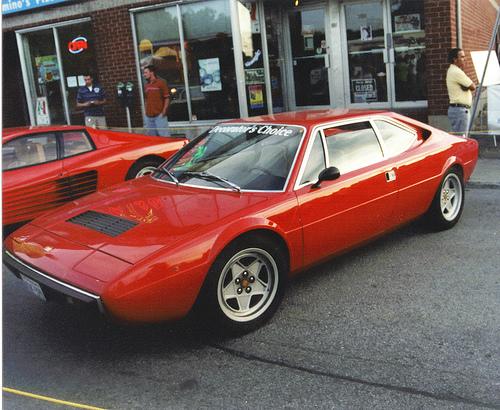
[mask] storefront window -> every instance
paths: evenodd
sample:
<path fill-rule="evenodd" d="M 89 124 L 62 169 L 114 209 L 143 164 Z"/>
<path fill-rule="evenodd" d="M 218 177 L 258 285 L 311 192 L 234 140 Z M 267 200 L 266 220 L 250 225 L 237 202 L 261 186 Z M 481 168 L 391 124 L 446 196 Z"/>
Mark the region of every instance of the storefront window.
<path fill-rule="evenodd" d="M 345 11 L 350 81 L 351 103 L 361 103 L 384 102 L 388 101 L 386 65 L 384 61 L 385 39 L 383 16 L 383 6 L 381 2 L 365 2 L 367 3 L 345 4 Z"/>
<path fill-rule="evenodd" d="M 395 89 L 397 101 L 406 101 L 423 100 L 427 99 L 427 91 L 425 71 L 425 46 L 424 15 L 424 3 L 420 0 L 391 0 L 391 14 L 393 37 L 395 56 Z"/>
<path fill-rule="evenodd" d="M 289 14 L 289 28 L 290 34 L 296 106 L 306 106 L 329 105 L 330 103 L 328 72 L 326 61 L 327 48 L 325 26 L 325 13 L 324 9 L 303 9 Z"/>
<path fill-rule="evenodd" d="M 268 111 L 265 80 L 264 63 L 260 23 L 257 3 L 243 2 L 238 2 L 238 14 L 242 48 L 247 100 L 247 105 L 249 116 L 256 115 L 266 114 Z"/>
<path fill-rule="evenodd" d="M 58 28 L 58 33 L 62 63 L 64 70 L 65 81 L 68 103 L 71 124 L 84 124 L 83 110 L 76 108 L 76 101 L 78 88 L 84 85 L 83 77 L 87 74 L 92 74 L 94 81 L 94 85 L 100 84 L 95 61 L 95 47 L 91 30 L 91 25 L 89 21 L 77 24 L 71 25 Z M 110 100 L 109 92 L 112 90 L 106 90 L 108 103 Z"/>
<path fill-rule="evenodd" d="M 24 38 L 25 52 L 26 61 L 29 62 L 28 74 L 30 78 L 32 92 L 33 106 L 35 107 L 36 125 L 61 124 L 65 124 L 66 122 L 64 111 L 60 73 L 56 50 L 53 33 L 53 29 L 48 29 L 26 34 Z"/>
<path fill-rule="evenodd" d="M 136 13 L 135 20 L 138 44 L 139 58 L 141 68 L 151 64 L 156 66 L 158 75 L 167 81 L 169 87 L 175 89 L 169 111 L 169 121 L 203 120 L 233 118 L 239 116 L 230 15 L 228 0 L 213 0 L 186 5 L 174 6 Z M 179 32 L 178 10 L 180 10 L 184 42 L 181 47 L 181 36 Z M 186 87 L 185 70 L 187 72 L 188 94 Z M 182 47 L 186 57 L 186 62 L 182 57 Z M 191 110 L 192 117 L 188 118 Z"/>
<path fill-rule="evenodd" d="M 181 6 L 182 21 L 183 25 L 191 102 L 192 120 L 205 120 L 239 117 L 238 100 L 231 28 L 231 21 L 228 0 L 214 0 Z"/>
<path fill-rule="evenodd" d="M 170 120 L 176 121 L 189 120 L 181 52 L 180 38 L 178 28 L 177 8 L 174 6 L 138 13 L 135 17 L 137 32 L 139 55 L 141 70 L 148 65 L 154 65 L 157 69 L 157 75 L 167 81 L 168 86 L 176 91 L 171 102 L 168 116 Z"/>

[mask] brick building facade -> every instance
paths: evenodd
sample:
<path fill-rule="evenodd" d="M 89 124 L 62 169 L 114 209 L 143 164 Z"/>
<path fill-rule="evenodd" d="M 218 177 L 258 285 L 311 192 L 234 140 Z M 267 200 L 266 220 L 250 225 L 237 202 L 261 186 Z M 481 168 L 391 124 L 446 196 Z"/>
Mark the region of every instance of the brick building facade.
<path fill-rule="evenodd" d="M 3 126 L 23 125 L 36 122 L 29 100 L 33 101 L 35 97 L 25 98 L 37 85 L 25 83 L 30 81 L 25 73 L 21 76 L 23 53 L 18 50 L 25 32 L 86 18 L 92 31 L 95 69 L 101 84 L 108 91 L 109 101 L 105 109 L 109 127 L 125 127 L 127 123 L 124 108 L 119 104 L 114 91 L 118 82 L 127 80 L 139 84 L 141 57 L 136 36 L 142 32 L 154 31 L 150 28 L 139 26 L 137 15 L 153 13 L 156 5 L 175 11 L 179 3 L 151 1 L 115 0 L 88 0 L 63 2 L 48 8 L 4 15 L 4 74 L 3 85 L 4 93 Z M 246 2 L 254 25 L 256 3 L 261 10 L 260 27 L 251 31 L 255 47 L 266 51 L 255 39 L 266 29 L 268 39 L 279 39 L 289 35 L 292 39 L 276 45 L 268 44 L 269 64 L 262 64 L 262 70 L 270 70 L 259 89 L 262 100 L 252 101 L 249 94 L 257 89 L 255 85 L 239 84 L 246 81 L 246 73 L 240 74 L 238 56 L 234 52 L 234 87 L 238 95 L 241 116 L 258 113 L 259 104 L 265 106 L 266 112 L 317 107 L 321 105 L 358 107 L 349 91 L 353 79 L 350 45 L 356 42 L 349 39 L 348 21 L 349 17 L 348 1 L 340 3 L 336 0 L 325 1 L 322 6 L 328 18 L 319 53 L 332 53 L 322 69 L 328 75 L 325 85 L 330 91 L 326 99 L 300 104 L 295 66 L 300 59 L 294 56 L 293 23 L 292 14 L 302 11 L 302 40 L 306 45 L 308 35 L 316 43 L 317 31 L 310 35 L 304 23 L 310 2 L 302 0 L 299 7 L 294 7 L 293 2 L 285 0 Z M 445 128 L 448 99 L 445 83 L 448 49 L 457 46 L 457 39 L 461 37 L 462 47 L 467 51 L 487 49 L 495 23 L 499 0 L 383 0 L 383 14 L 388 16 L 397 5 L 412 3 L 421 13 L 407 12 L 405 16 L 419 16 L 418 27 L 425 28 L 425 59 L 420 59 L 425 70 L 422 82 L 426 99 L 414 97 L 419 103 L 412 104 L 411 96 L 399 104 L 396 87 L 398 72 L 384 71 L 390 80 L 385 101 L 378 92 L 379 101 L 364 101 L 358 108 L 386 108 L 402 112 Z M 234 39 L 235 26 L 242 26 L 242 21 L 234 22 L 238 0 L 208 0 L 195 2 L 181 2 L 184 6 L 213 3 L 214 7 L 226 6 L 231 23 L 226 35 L 232 36 L 234 47 L 242 47 L 240 39 Z M 210 113 L 201 115 L 195 112 L 194 102 L 188 103 L 185 115 L 179 113 L 179 129 L 204 125 L 211 120 Z M 131 113 L 133 128 L 142 128 L 142 94 L 137 91 Z M 281 71 L 274 77 L 271 52 L 274 47 L 282 60 Z M 390 18 L 384 17 L 385 36 L 379 35 L 387 46 L 388 31 L 396 38 L 394 19 L 391 32 Z M 177 44 L 177 58 L 190 58 L 186 40 L 183 47 Z M 366 22 L 373 29 L 374 45 L 376 33 L 375 20 L 367 12 Z M 83 120 L 82 114 L 76 111 L 69 117 L 73 124 Z M 190 61 L 183 62 L 184 74 L 180 68 L 182 79 L 192 69 Z M 477 80 L 469 57 L 467 75 Z M 279 107 L 276 102 L 269 103 L 270 96 L 283 101 Z M 460 4 L 461 18 L 457 25 L 457 4 Z M 185 87 L 192 90 L 191 100 L 195 99 L 193 92 L 198 91 L 190 84 Z M 280 80 L 280 95 L 273 90 Z M 381 3 L 367 0 L 367 7 Z M 381 50 L 374 50 L 373 56 L 378 58 Z M 173 45 L 165 43 L 164 49 L 173 49 Z M 223 102 L 235 101 L 225 95 Z M 160 53 L 161 43 L 155 50 L 155 55 Z M 221 63 L 225 56 L 217 56 Z M 344 79 L 342 85 L 337 74 Z M 359 19 L 360 13 L 353 16 Z"/>

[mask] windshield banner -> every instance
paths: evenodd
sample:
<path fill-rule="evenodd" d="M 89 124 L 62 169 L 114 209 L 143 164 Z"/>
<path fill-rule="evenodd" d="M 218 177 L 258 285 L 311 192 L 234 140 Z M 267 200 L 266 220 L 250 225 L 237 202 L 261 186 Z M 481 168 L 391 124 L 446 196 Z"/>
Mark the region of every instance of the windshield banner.
<path fill-rule="evenodd" d="M 216 126 L 209 131 L 209 133 L 215 133 L 238 134 L 246 133 L 249 134 L 262 134 L 271 135 L 288 136 L 292 135 L 297 128 L 292 127 L 273 125 L 264 125 L 260 124 L 244 125 L 229 124 L 227 125 L 220 125 Z"/>

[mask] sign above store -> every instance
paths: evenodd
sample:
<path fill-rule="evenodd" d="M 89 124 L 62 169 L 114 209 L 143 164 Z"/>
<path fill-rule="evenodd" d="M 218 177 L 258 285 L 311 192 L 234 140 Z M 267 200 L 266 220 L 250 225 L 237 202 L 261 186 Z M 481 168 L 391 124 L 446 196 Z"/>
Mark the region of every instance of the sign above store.
<path fill-rule="evenodd" d="M 86 38 L 82 36 L 79 36 L 74 39 L 68 43 L 68 49 L 70 53 L 74 54 L 78 54 L 82 52 L 88 48 L 88 42 Z"/>
<path fill-rule="evenodd" d="M 68 2 L 72 0 L 2 0 L 2 15 L 5 15 L 25 11 L 53 5 L 59 3 Z"/>

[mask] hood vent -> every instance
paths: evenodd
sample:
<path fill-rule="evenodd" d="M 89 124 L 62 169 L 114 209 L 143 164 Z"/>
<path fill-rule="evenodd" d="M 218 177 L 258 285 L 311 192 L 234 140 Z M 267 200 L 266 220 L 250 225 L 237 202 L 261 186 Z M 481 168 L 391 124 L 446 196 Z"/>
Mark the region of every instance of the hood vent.
<path fill-rule="evenodd" d="M 115 237 L 129 230 L 138 224 L 138 222 L 132 221 L 118 217 L 93 211 L 87 211 L 83 213 L 67 220 L 67 222 L 73 223 L 99 232 L 112 237 Z"/>

